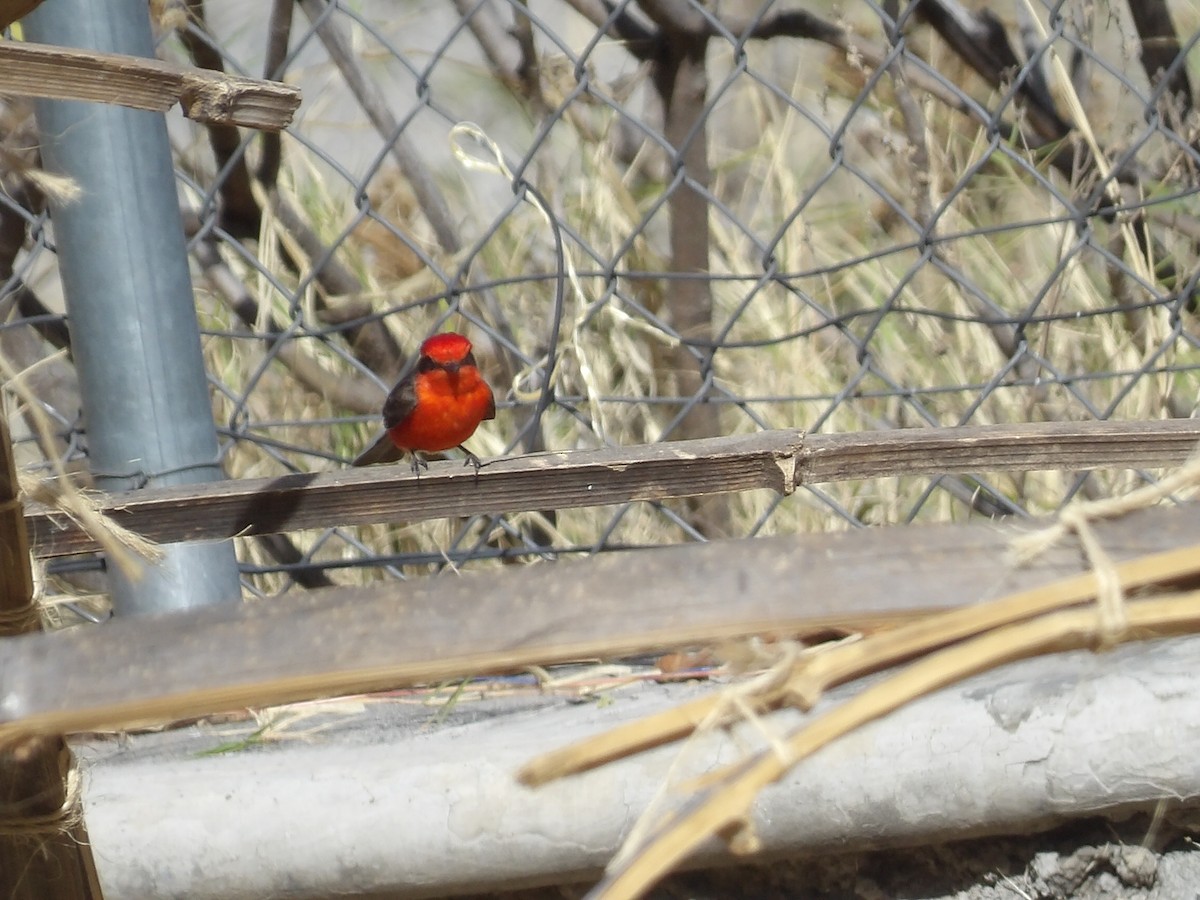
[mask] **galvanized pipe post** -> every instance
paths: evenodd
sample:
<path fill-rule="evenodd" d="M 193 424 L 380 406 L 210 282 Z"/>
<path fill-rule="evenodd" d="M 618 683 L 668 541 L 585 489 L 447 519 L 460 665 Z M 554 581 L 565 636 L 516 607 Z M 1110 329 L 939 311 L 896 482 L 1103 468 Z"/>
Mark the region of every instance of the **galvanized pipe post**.
<path fill-rule="evenodd" d="M 41 100 L 36 105 L 45 167 L 73 179 L 81 191 L 77 200 L 50 203 L 75 359 L 79 373 L 91 466 L 98 487 L 110 491 L 198 483 L 222 478 L 196 317 L 181 217 L 164 115 L 116 106 Z M 241 600 L 232 543 L 167 546 L 165 558 L 134 579 L 110 567 L 114 608 L 119 615 L 169 611 Z M 43 4 L 24 20 L 25 34 L 31 41 L 150 57 L 155 53 L 146 0 L 56 0 Z"/>

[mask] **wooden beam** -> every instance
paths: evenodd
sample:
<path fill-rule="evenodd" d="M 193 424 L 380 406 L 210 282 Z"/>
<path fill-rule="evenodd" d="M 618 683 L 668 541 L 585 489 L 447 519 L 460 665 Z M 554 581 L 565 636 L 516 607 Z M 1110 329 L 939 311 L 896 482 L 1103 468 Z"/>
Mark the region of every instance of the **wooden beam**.
<path fill-rule="evenodd" d="M 542 454 L 493 461 L 476 475 L 456 462 L 435 463 L 417 479 L 405 464 L 213 483 L 183 488 L 149 490 L 98 499 L 101 510 L 120 524 L 156 542 L 217 539 L 339 525 L 359 525 L 541 509 L 560 509 L 764 489 L 787 493 L 802 485 L 873 477 L 1061 469 L 1126 468 L 1177 464 L 1187 458 L 1200 440 L 1200 419 L 1160 421 L 1062 423 L 881 431 L 838 435 L 809 435 L 788 431 L 590 451 Z M 42 557 L 96 551 L 98 544 L 75 523 L 44 508 L 32 508 L 26 519 L 35 553 Z"/>
<path fill-rule="evenodd" d="M 1016 569 L 1005 560 L 1014 528 L 983 523 L 867 529 L 841 533 L 729 541 L 607 554 L 593 559 L 320 591 L 273 601 L 114 621 L 102 626 L 0 640 L 0 744 L 19 737 L 164 722 L 247 706 L 260 706 L 587 658 L 602 658 L 762 634 L 792 634 L 830 627 L 885 623 L 916 612 L 974 603 L 1083 571 L 1082 555 L 1074 542 L 1065 541 L 1028 565 Z M 1191 564 L 1200 523 L 1200 503 L 1148 510 L 1094 525 L 1102 544 L 1117 561 L 1169 549 Z"/>
<path fill-rule="evenodd" d="M 1 41 L 0 46 L 0 92 L 5 95 L 98 102 L 162 112 L 181 102 L 184 115 L 199 122 L 242 126 L 276 132 L 289 125 L 302 99 L 298 88 L 278 82 L 246 78 L 174 64 L 158 60 L 25 42 Z"/>
<path fill-rule="evenodd" d="M 1184 462 L 1200 446 L 1200 419 L 1172 419 L 1128 422 L 1106 421 L 1033 423 L 1028 424 L 896 430 L 809 436 L 805 443 L 800 478 L 806 484 L 881 477 L 1023 471 L 1115 469 L 1174 465 Z"/>
<path fill-rule="evenodd" d="M 302 528 L 418 521 L 433 518 L 536 509 L 555 509 L 765 488 L 790 493 L 796 457 L 804 438 L 797 432 L 769 432 L 754 435 L 708 441 L 678 442 L 603 450 L 545 454 L 495 461 L 477 473 L 458 462 L 435 463 L 415 478 L 407 464 L 214 483 L 203 486 L 138 492 L 102 499 L 103 511 L 120 524 L 158 542 L 276 533 Z M 56 516 L 28 518 L 39 557 L 92 550 L 97 546 L 77 526 Z"/>

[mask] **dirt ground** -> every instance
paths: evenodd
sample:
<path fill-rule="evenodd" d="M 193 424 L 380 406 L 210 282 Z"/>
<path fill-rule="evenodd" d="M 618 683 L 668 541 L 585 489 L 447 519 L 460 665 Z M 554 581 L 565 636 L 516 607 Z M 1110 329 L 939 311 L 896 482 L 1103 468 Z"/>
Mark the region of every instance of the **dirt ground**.
<path fill-rule="evenodd" d="M 672 876 L 647 895 L 647 900 L 726 900 L 733 897 L 760 900 L 995 900 L 1197 900 L 1200 896 L 1200 847 L 1178 827 L 1159 828 L 1151 846 L 1144 846 L 1151 825 L 1143 816 L 1118 825 L 1101 819 L 1079 822 L 1037 835 L 977 839 L 930 847 L 822 857 L 814 860 L 783 860 L 764 864 L 682 873 Z M 580 900 L 591 885 L 574 885 L 474 896 L 469 900 Z"/>

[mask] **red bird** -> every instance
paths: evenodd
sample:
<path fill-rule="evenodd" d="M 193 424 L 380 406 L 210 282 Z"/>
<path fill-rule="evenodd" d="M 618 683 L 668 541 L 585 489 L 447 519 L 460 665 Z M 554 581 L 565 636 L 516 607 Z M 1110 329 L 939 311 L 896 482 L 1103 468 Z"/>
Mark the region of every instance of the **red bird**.
<path fill-rule="evenodd" d="M 399 381 L 389 394 L 382 409 L 386 432 L 352 462 L 352 466 L 364 466 L 382 462 L 394 462 L 410 452 L 414 474 L 427 463 L 419 453 L 435 452 L 457 447 L 467 454 L 467 462 L 478 469 L 482 463 L 462 445 L 476 430 L 481 421 L 495 418 L 494 394 L 477 367 L 470 341 L 460 333 L 448 332 L 432 336 L 422 343 L 416 363 Z"/>

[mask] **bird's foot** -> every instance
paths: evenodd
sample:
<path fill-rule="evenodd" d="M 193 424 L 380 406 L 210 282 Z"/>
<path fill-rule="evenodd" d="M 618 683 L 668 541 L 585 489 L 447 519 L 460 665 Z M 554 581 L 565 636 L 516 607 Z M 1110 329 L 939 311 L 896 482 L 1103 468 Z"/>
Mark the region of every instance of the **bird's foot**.
<path fill-rule="evenodd" d="M 473 466 L 476 480 L 481 468 L 489 463 L 482 461 L 472 452 L 462 445 L 457 446 L 465 455 L 464 466 L 469 465 Z"/>
<path fill-rule="evenodd" d="M 416 451 L 410 452 L 411 460 L 411 468 L 415 477 L 419 479 L 420 475 L 420 470 L 424 469 L 428 470 L 428 462 Z"/>

